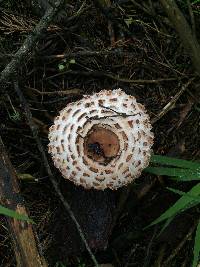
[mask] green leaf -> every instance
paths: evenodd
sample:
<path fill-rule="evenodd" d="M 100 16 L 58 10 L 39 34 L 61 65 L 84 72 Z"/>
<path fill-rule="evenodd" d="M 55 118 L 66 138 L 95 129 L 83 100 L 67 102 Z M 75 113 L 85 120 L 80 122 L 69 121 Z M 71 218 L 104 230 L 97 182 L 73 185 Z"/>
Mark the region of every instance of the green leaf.
<path fill-rule="evenodd" d="M 186 195 L 187 196 L 198 202 L 200 202 L 200 197 L 187 193 L 184 192 L 179 190 L 167 187 L 166 186 L 167 189 L 174 193 L 176 193 L 182 196 Z"/>
<path fill-rule="evenodd" d="M 200 179 L 198 178 L 193 178 L 185 176 L 181 176 L 183 177 L 171 177 L 169 178 L 175 181 L 180 182 L 194 181 L 198 181 Z"/>
<path fill-rule="evenodd" d="M 71 64 L 75 64 L 76 63 L 75 59 L 72 59 L 68 62 Z"/>
<path fill-rule="evenodd" d="M 196 171 L 198 168 L 200 172 L 200 163 L 187 160 L 179 159 L 165 156 L 157 155 L 152 155 L 151 158 L 151 162 L 163 165 L 168 165 L 178 167 L 190 169 L 195 169 Z"/>
<path fill-rule="evenodd" d="M 37 179 L 30 174 L 26 173 L 19 173 L 17 174 L 19 179 L 21 180 L 30 181 L 34 181 Z"/>
<path fill-rule="evenodd" d="M 197 267 L 199 259 L 200 251 L 200 221 L 197 226 L 195 237 L 194 248 L 194 256 L 193 260 L 192 267 Z"/>
<path fill-rule="evenodd" d="M 65 68 L 66 67 L 62 64 L 59 64 L 58 67 L 59 71 L 63 71 Z"/>
<path fill-rule="evenodd" d="M 133 19 L 130 17 L 131 18 L 124 19 L 124 21 L 128 27 L 133 23 Z"/>
<path fill-rule="evenodd" d="M 34 221 L 27 216 L 22 214 L 20 214 L 8 208 L 4 207 L 0 205 L 0 214 L 14 218 L 20 220 L 28 221 L 29 222 L 34 223 Z"/>
<path fill-rule="evenodd" d="M 146 228 L 150 227 L 163 221 L 176 215 L 184 210 L 185 210 L 192 207 L 194 205 L 196 205 L 200 203 L 200 201 L 197 201 L 191 198 L 191 195 L 195 197 L 200 195 L 200 183 L 199 183 L 193 187 L 192 188 L 189 192 L 185 194 L 173 205 L 163 213 L 160 217 L 155 220 L 149 225 Z M 188 195 L 189 193 L 189 197 Z"/>
<path fill-rule="evenodd" d="M 183 169 L 179 168 L 161 167 L 147 167 L 145 170 L 146 172 L 158 175 L 163 175 L 179 177 L 182 179 L 193 180 L 199 180 L 200 178 L 200 172 L 199 170 Z"/>
<path fill-rule="evenodd" d="M 157 236 L 160 236 L 162 233 L 171 222 L 174 218 L 174 216 L 169 218 L 168 218 L 161 229 Z M 148 228 L 148 227 L 149 226 L 145 227 Z"/>

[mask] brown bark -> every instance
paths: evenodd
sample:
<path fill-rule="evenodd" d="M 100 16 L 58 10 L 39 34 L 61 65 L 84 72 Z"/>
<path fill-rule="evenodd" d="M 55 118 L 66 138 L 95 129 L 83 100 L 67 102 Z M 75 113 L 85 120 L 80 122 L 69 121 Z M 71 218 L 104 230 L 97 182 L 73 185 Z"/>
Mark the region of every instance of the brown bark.
<path fill-rule="evenodd" d="M 44 259 L 40 253 L 39 250 L 32 226 L 32 225 L 26 222 L 27 221 L 22 221 L 8 217 L 7 216 L 7 220 L 10 232 L 12 236 L 16 258 L 17 266 L 22 267 L 46 267 L 48 266 Z M 11 163 L 7 154 L 1 138 L 0 136 L 0 203 L 5 206 L 21 214 L 27 215 L 27 211 L 24 205 L 24 200 L 21 195 L 18 183 L 18 179 L 14 168 Z"/>
<path fill-rule="evenodd" d="M 192 30 L 187 21 L 182 13 L 174 0 L 160 0 L 160 1 L 164 8 L 167 14 L 175 29 L 179 35 L 180 38 L 192 61 L 193 65 L 196 70 L 199 76 L 200 74 L 200 46 L 196 37 Z"/>

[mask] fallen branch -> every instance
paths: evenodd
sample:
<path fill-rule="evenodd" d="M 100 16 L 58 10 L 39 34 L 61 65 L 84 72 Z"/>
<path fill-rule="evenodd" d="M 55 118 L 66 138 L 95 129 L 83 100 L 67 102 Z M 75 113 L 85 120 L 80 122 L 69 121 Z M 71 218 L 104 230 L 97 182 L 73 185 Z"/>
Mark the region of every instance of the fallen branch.
<path fill-rule="evenodd" d="M 24 221 L 17 220 L 10 217 L 6 217 L 9 227 L 9 229 L 13 239 L 15 255 L 16 255 L 17 266 L 24 267 L 46 267 L 48 266 L 45 260 L 41 254 L 37 245 L 37 241 L 35 238 L 36 235 L 33 230 L 32 225 Z M 9 208 L 15 211 L 20 214 L 26 215 L 28 217 L 27 211 L 24 205 L 24 200 L 21 195 L 18 183 L 18 178 L 14 168 L 11 163 L 7 154 L 1 138 L 0 136 L 0 176 L 1 180 L 0 185 L 0 203 Z"/>
<path fill-rule="evenodd" d="M 0 78 L 0 84 L 9 82 L 10 78 L 15 74 L 16 74 L 18 70 L 21 66 L 22 61 L 24 60 L 33 49 L 36 46 L 37 42 L 41 37 L 43 33 L 47 28 L 52 21 L 54 17 L 63 4 L 65 0 L 57 0 L 49 8 L 45 13 L 45 14 L 36 26 L 32 33 L 33 34 L 28 35 L 28 36 L 22 45 L 19 49 L 15 54 L 10 62 L 1 73 Z"/>

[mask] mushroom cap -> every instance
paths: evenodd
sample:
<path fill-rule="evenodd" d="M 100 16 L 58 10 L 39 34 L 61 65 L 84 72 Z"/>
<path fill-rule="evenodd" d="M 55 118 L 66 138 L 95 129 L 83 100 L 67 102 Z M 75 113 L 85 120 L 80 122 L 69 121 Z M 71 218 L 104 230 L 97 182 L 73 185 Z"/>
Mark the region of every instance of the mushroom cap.
<path fill-rule="evenodd" d="M 86 95 L 79 101 L 68 104 L 55 119 L 49 131 L 49 138 L 50 142 L 48 147 L 53 159 L 55 167 L 59 169 L 63 177 L 72 181 L 77 185 L 81 185 L 87 189 L 94 188 L 98 190 L 102 190 L 109 188 L 114 190 L 131 182 L 141 175 L 142 170 L 148 166 L 154 137 L 151 131 L 151 126 L 149 117 L 143 105 L 137 102 L 134 96 L 128 95 L 120 89 L 115 90 L 103 90 L 92 95 Z"/>

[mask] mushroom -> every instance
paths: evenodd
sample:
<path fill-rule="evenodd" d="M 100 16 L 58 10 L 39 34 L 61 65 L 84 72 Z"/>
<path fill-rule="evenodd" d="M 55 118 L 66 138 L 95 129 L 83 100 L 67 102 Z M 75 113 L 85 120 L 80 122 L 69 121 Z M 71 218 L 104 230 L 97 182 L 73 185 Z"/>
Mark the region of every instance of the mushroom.
<path fill-rule="evenodd" d="M 103 190 L 109 188 L 114 190 L 120 187 L 128 184 L 141 175 L 142 170 L 148 166 L 154 137 L 151 131 L 151 126 L 149 117 L 143 105 L 137 102 L 134 96 L 128 95 L 120 89 L 115 90 L 103 90 L 92 95 L 85 95 L 82 100 L 68 104 L 55 119 L 49 131 L 49 138 L 50 142 L 48 146 L 49 152 L 52 156 L 55 167 L 59 169 L 63 177 L 72 181 L 77 185 L 81 185 L 87 189 L 93 188 L 99 190 Z"/>

